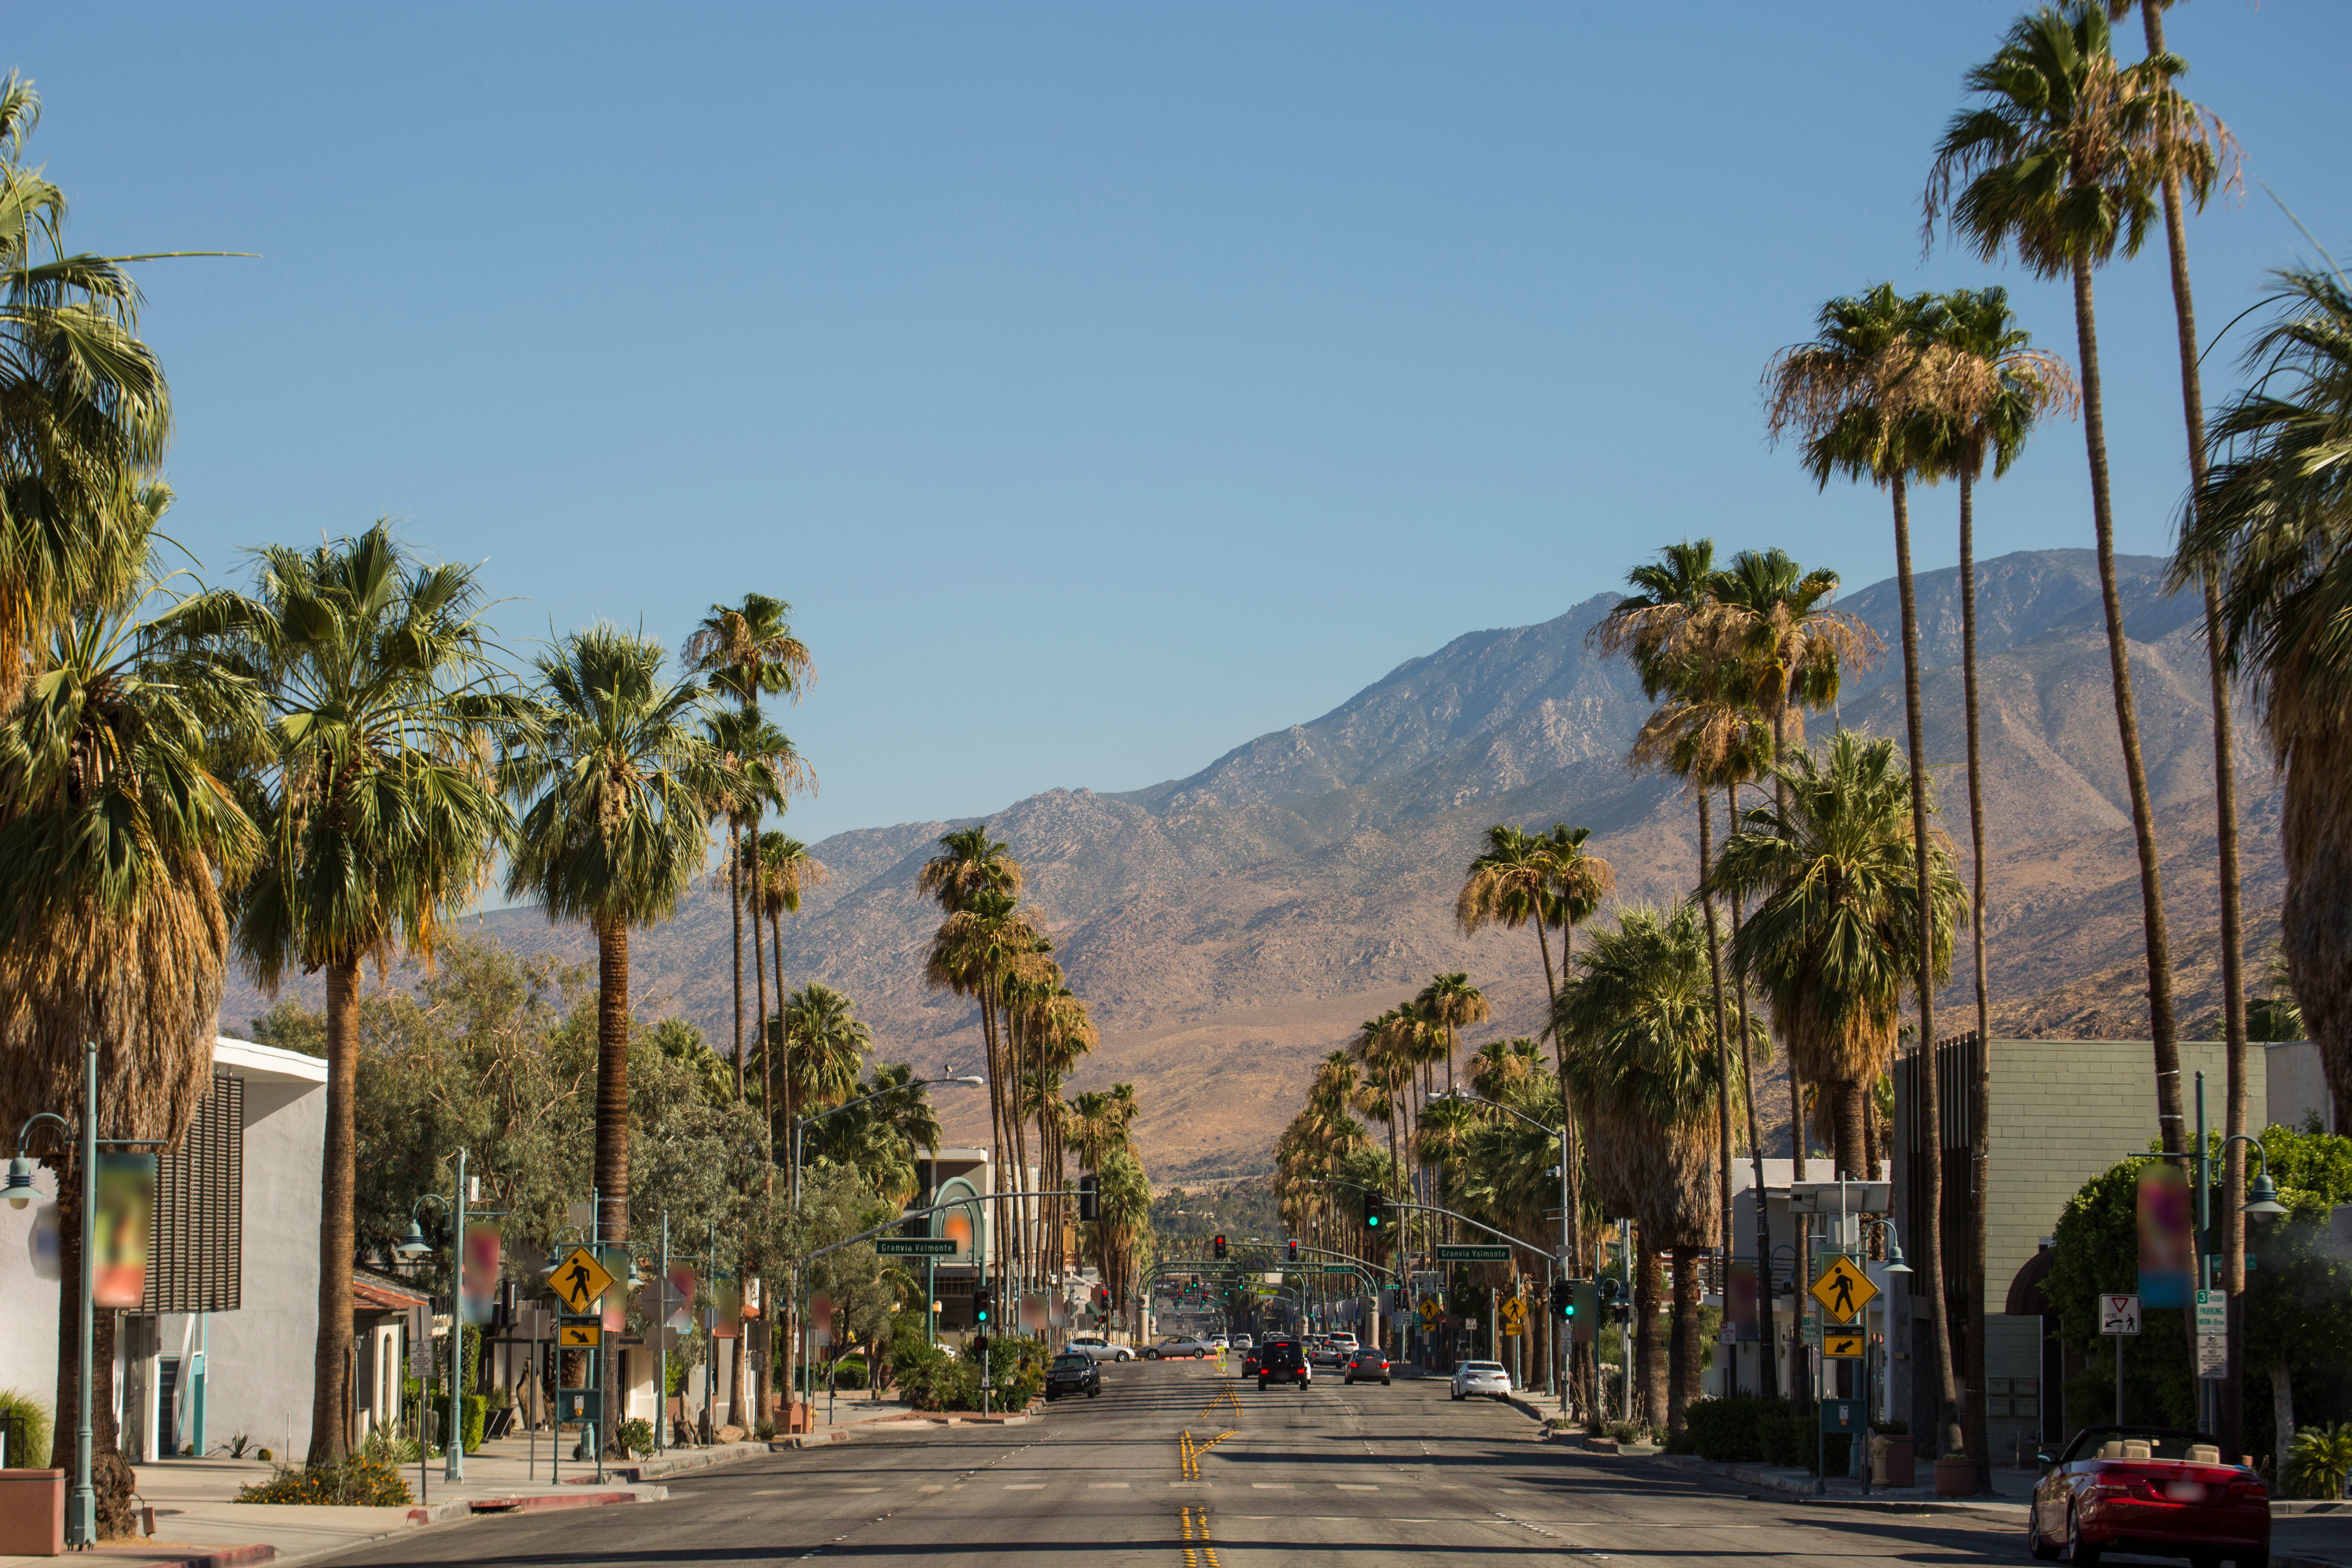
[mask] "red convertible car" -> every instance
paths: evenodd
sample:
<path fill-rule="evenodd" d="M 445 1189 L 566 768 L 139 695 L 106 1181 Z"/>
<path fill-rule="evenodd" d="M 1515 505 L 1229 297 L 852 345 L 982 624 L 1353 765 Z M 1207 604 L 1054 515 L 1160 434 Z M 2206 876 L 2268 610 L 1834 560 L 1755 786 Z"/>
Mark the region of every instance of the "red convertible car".
<path fill-rule="evenodd" d="M 2061 1457 L 2042 1456 L 2047 1467 L 2028 1510 L 2028 1546 L 2033 1558 L 2051 1561 L 2064 1553 L 2074 1563 L 2095 1564 L 2105 1552 L 2188 1559 L 2197 1568 L 2216 1568 L 2226 1558 L 2238 1568 L 2267 1568 L 2270 1534 L 2269 1500 L 2263 1479 L 2251 1469 L 2223 1462 L 2216 1439 L 2206 1434 L 2152 1427 L 2093 1426 L 2079 1432 Z"/>

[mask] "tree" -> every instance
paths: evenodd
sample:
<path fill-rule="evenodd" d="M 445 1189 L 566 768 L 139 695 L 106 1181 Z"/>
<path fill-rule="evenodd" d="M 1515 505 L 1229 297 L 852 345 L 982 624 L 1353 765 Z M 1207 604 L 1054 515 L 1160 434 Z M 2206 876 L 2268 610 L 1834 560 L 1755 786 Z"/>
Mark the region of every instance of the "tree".
<path fill-rule="evenodd" d="M 1698 911 L 1687 901 L 1668 910 L 1640 905 L 1620 908 L 1613 928 L 1594 931 L 1553 1011 L 1552 1028 L 1572 1043 L 1568 1060 L 1569 1086 L 1593 1131 L 1592 1170 L 1603 1207 L 1635 1217 L 1640 1226 L 1641 1382 L 1652 1420 L 1679 1430 L 1688 1404 L 1698 1396 L 1703 1352 L 1699 1344 L 1700 1257 L 1719 1224 L 1712 1173 L 1717 1074 L 1727 1058 L 1714 1047 L 1709 1015 L 1711 985 Z M 1657 1254 L 1670 1248 L 1675 1262 L 1671 1367 L 1661 1366 L 1652 1329 L 1656 1307 Z"/>
<path fill-rule="evenodd" d="M 1897 563 L 1908 755 L 1913 777 L 1926 778 L 1916 589 L 1910 543 L 1907 480 L 1926 465 L 1937 416 L 1969 400 L 1965 362 L 1928 339 L 1929 295 L 1900 297 L 1890 284 L 1880 284 L 1862 295 L 1832 299 L 1818 314 L 1819 337 L 1780 352 L 1767 368 L 1771 438 L 1798 434 L 1806 467 L 1822 489 L 1835 476 L 1870 479 L 1888 491 L 1892 502 Z M 1931 1296 L 1935 1370 L 1948 1416 L 1940 1451 L 1957 1451 L 1961 1443 L 1939 1232 L 1925 1238 L 1926 1287 Z M 1930 1053 L 1936 1042 L 1934 981 L 1926 968 L 1933 943 L 1925 926 L 1909 950 L 1921 966 L 1915 973 L 1920 1038 Z M 1926 792 L 1914 792 L 1915 916 L 1926 921 L 1931 904 Z M 1929 1213 L 1942 1212 L 1941 1172 L 1931 1160 L 1922 1186 Z M 1934 1126 L 1939 1112 L 1934 1073 L 1924 1074 L 1923 1116 Z"/>
<path fill-rule="evenodd" d="M 2325 1062 L 2338 1126 L 2352 1126 L 2352 942 L 2339 914 L 2352 885 L 2352 795 L 2342 783 L 2352 762 L 2352 657 L 2341 631 L 2352 595 L 2352 481 L 2340 458 L 2352 426 L 2352 288 L 2340 271 L 2293 268 L 2276 273 L 2273 320 L 2245 354 L 2256 382 L 2225 405 L 2211 429 L 2215 462 L 2200 491 L 2174 562 L 2173 580 L 2179 584 L 2210 571 L 2219 584 L 2221 645 L 2231 668 L 2249 679 L 2262 710 L 2271 752 L 2286 772 L 2283 842 L 2289 881 L 2283 910 L 2283 950 L 2294 999 Z"/>
<path fill-rule="evenodd" d="M 2139 863 L 2159 1135 L 2168 1152 L 2180 1150 L 2185 1135 L 2169 952 L 2152 807 L 2142 755 L 2116 568 L 2093 278 L 2117 248 L 2135 256 L 2145 240 L 2161 182 L 2177 174 L 2202 193 L 2218 169 L 2211 137 L 2183 132 L 2195 114 L 2170 85 L 2185 62 L 2165 54 L 2123 68 L 2113 56 L 2108 12 L 2096 0 L 2077 0 L 2064 13 L 2047 7 L 2013 24 L 2000 49 L 1965 79 L 1979 104 L 1956 113 L 1940 142 L 1925 196 L 1926 233 L 1942 222 L 1988 261 L 2011 246 L 2037 277 L 2072 276 L 2095 537 L 2117 726 L 2124 756 Z"/>
<path fill-rule="evenodd" d="M 852 1097 L 872 1039 L 869 1027 L 856 1017 L 854 1003 L 846 994 L 814 980 L 786 997 L 781 1010 L 782 1061 L 787 1129 L 813 1109 L 838 1105 Z"/>
<path fill-rule="evenodd" d="M 1969 903 L 1977 1037 L 1990 1039 L 1988 956 L 1985 932 L 1987 863 L 1978 678 L 1976 594 L 1973 545 L 1973 489 L 1990 458 L 1995 477 L 2006 474 L 2035 423 L 2047 412 L 2073 405 L 2077 391 L 2063 362 L 2031 346 L 2029 334 L 2016 326 L 2003 289 L 1947 293 L 1931 306 L 1929 331 L 1937 344 L 1968 362 L 1967 384 L 1984 389 L 1984 395 L 1937 421 L 1930 465 L 1958 480 L 1964 693 L 1972 884 Z M 1970 1210 L 1966 1278 L 1986 1278 L 1990 1151 L 1990 1054 L 1979 1050 L 1971 1089 Z M 1964 1418 L 1964 1450 L 1979 1458 L 1979 1489 L 1991 1487 L 1984 1399 L 1969 1401 Z M 1967 1343 L 1987 1343 L 1983 1290 L 1969 1297 Z"/>
<path fill-rule="evenodd" d="M 758 950 L 758 921 L 762 914 L 768 921 L 780 1010 L 784 989 L 781 924 L 783 915 L 799 913 L 806 889 L 824 885 L 830 876 L 827 868 L 809 854 L 806 844 L 781 831 L 768 831 L 741 846 L 747 865 L 744 885 L 747 903 L 753 917 L 755 957 Z M 767 1044 L 771 1026 L 782 1027 L 768 1016 L 763 993 L 760 1012 L 762 1068 L 762 1109 L 771 1124 L 772 1146 L 774 1109 L 768 1064 L 773 1054 Z"/>
<path fill-rule="evenodd" d="M 251 759 L 266 859 L 240 897 L 236 944 L 258 984 L 274 991 L 290 964 L 325 974 L 329 1073 L 311 1463 L 341 1458 L 352 1432 L 346 1382 L 351 1340 L 355 1091 L 361 963 L 391 950 L 428 956 L 445 920 L 478 894 L 512 829 L 489 759 L 501 720 L 509 717 L 478 616 L 480 596 L 473 567 L 418 562 L 383 524 L 306 552 L 281 546 L 259 551 L 254 592 L 217 590 L 193 597 L 169 618 L 179 635 L 204 645 L 261 693 L 270 713 L 266 742 Z"/>
<path fill-rule="evenodd" d="M 110 1134 L 170 1143 L 181 1135 L 211 1081 L 215 1018 L 232 941 L 218 887 L 242 879 L 259 852 L 258 834 L 236 797 L 233 742 L 257 731 L 257 692 L 229 673 L 211 680 L 139 618 L 143 595 L 131 595 L 49 627 L 19 700 L 0 729 L 0 1010 L 10 1021 L 0 1065 L 0 1098 L 8 1123 L 82 1102 L 86 1041 L 98 1042 L 97 1072 Z M 79 1163 L 57 1154 L 61 1265 L 56 1412 L 70 1412 L 80 1365 L 80 1217 L 88 1194 Z M 96 1408 L 101 1520 L 120 1523 L 130 1508 L 130 1468 L 111 1461 L 114 1420 L 103 1398 Z M 142 552 L 169 493 L 152 488 L 130 539 Z M 110 1364 L 115 1313 L 98 1312 L 93 1364 Z M 54 1427 L 58 1465 L 73 1440 L 63 1418 Z"/>
<path fill-rule="evenodd" d="M 509 898 L 540 902 L 551 921 L 585 921 L 594 931 L 598 951 L 598 1055 L 594 1173 L 602 1236 L 612 1242 L 628 1238 L 629 931 L 670 917 L 709 853 L 709 824 L 704 804 L 715 795 L 719 761 L 698 725 L 706 690 L 694 678 L 666 679 L 660 643 L 600 624 L 571 634 L 536 660 L 526 730 L 502 759 L 502 781 L 509 796 L 524 806 L 506 882 Z"/>
<path fill-rule="evenodd" d="M 741 989 L 742 927 L 747 865 L 757 854 L 747 846 L 757 838 L 757 826 L 769 806 L 782 808 L 790 792 L 803 775 L 800 759 L 792 741 L 750 705 L 709 711 L 703 719 L 703 736 L 714 759 L 714 793 L 705 805 L 714 820 L 723 820 L 728 827 L 725 868 L 733 927 L 736 1089 L 739 1098 L 745 1093 Z M 759 969 L 754 1016 L 764 1020 L 767 1012 L 764 971 Z M 760 956 L 760 933 L 755 914 L 752 933 L 755 962 Z"/>

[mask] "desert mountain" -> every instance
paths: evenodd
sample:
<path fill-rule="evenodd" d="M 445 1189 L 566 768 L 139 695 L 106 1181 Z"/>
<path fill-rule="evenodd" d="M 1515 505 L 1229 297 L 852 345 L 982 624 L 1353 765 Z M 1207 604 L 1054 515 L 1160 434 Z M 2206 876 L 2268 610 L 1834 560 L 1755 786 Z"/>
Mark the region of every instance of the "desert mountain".
<path fill-rule="evenodd" d="M 1546 990 L 1531 934 L 1497 932 L 1465 941 L 1452 923 L 1453 893 L 1488 823 L 1589 825 L 1626 899 L 1671 900 L 1688 885 L 1697 844 L 1694 805 L 1667 782 L 1627 773 L 1622 757 L 1648 709 L 1622 662 L 1597 658 L 1586 636 L 1615 600 L 1603 595 L 1538 626 L 1470 633 L 1402 665 L 1322 718 L 1247 742 L 1191 776 L 1118 795 L 1059 788 L 1013 803 L 987 820 L 1022 862 L 1066 966 L 1105 1032 L 1073 1089 L 1133 1080 L 1143 1100 L 1140 1143 L 1156 1178 L 1194 1178 L 1261 1167 L 1315 1060 L 1438 970 L 1467 970 L 1496 1004 L 1492 1034 L 1535 1034 Z M 2137 958 L 2141 939 L 2137 872 L 2093 556 L 2086 550 L 2017 553 L 1979 566 L 1993 999 L 2031 998 Z M 832 876 L 785 932 L 784 969 L 793 983 L 819 978 L 855 995 L 886 1057 L 961 1071 L 979 1059 L 975 1010 L 922 986 L 921 958 L 937 914 L 914 894 L 915 874 L 949 823 L 929 821 L 841 833 L 814 847 Z M 2126 557 L 2121 566 L 2145 754 L 2159 808 L 2172 930 L 2188 938 L 2215 922 L 2209 689 L 2194 603 L 2163 592 L 2159 560 Z M 700 891 L 676 921 L 632 938 L 639 996 L 686 1013 L 722 1045 L 733 1036 L 727 900 Z M 1968 844 L 1958 577 L 1947 570 L 1919 579 L 1927 743 L 1951 837 Z M 1901 735 L 1896 591 L 1889 581 L 1842 601 L 1888 642 L 1888 657 L 1849 680 L 1836 713 L 1812 721 Z M 2257 739 L 2239 757 L 2251 910 L 2274 909 L 2281 890 L 2275 786 Z M 592 958 L 587 932 L 512 910 L 483 917 L 483 929 L 517 948 Z M 1938 1032 L 1972 1024 L 1972 980 L 1961 973 L 1939 1006 Z M 975 1137 L 985 1118 L 949 1100 L 950 1134 Z M 1786 1090 L 1766 1089 L 1770 1121 L 1785 1123 Z"/>

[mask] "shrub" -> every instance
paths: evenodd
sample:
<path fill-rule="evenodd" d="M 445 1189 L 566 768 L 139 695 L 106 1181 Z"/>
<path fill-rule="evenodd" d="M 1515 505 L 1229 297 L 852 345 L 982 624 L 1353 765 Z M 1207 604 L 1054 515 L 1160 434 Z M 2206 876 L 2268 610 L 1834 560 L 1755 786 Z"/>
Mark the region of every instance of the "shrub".
<path fill-rule="evenodd" d="M 252 1483 L 241 1489 L 235 1500 L 241 1503 L 386 1506 L 407 1505 L 413 1499 L 400 1472 L 388 1462 L 354 1454 L 336 1464 L 303 1468 L 279 1467 L 268 1480 Z"/>
<path fill-rule="evenodd" d="M 256 1455 L 257 1458 L 263 1462 L 272 1462 L 274 1458 L 273 1451 L 266 1446 L 257 1450 Z"/>
<path fill-rule="evenodd" d="M 652 1422 L 646 1418 L 632 1418 L 619 1423 L 615 1434 L 619 1445 L 631 1455 L 641 1458 L 651 1456 L 655 1447 L 655 1435 Z"/>
<path fill-rule="evenodd" d="M 11 1468 L 47 1468 L 49 1460 L 52 1426 L 47 1405 L 16 1389 L 0 1390 L 0 1431 L 5 1431 L 6 1462 Z"/>
<path fill-rule="evenodd" d="M 851 1355 L 835 1362 L 832 1368 L 832 1386 L 840 1389 L 865 1389 L 867 1380 L 867 1363 L 862 1356 Z"/>
<path fill-rule="evenodd" d="M 2303 1426 L 2294 1436 L 2287 1458 L 2286 1475 L 2297 1499 L 2333 1500 L 2343 1498 L 2347 1479 L 2352 1477 L 2352 1423 L 2341 1423 L 2332 1426 L 2315 1424 Z"/>

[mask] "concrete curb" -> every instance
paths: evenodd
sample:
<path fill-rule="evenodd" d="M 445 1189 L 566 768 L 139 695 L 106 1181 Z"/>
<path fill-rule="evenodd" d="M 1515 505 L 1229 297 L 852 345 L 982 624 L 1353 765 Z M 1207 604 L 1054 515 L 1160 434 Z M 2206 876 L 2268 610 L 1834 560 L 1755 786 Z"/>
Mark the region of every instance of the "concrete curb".
<path fill-rule="evenodd" d="M 126 1568 L 243 1568 L 247 1565 L 274 1563 L 278 1558 L 276 1548 L 264 1544 L 187 1549 L 179 1552 L 166 1548 L 160 1556 L 134 1549 L 127 1552 L 113 1551 L 109 1544 L 103 1543 L 86 1560 L 124 1564 Z"/>
<path fill-rule="evenodd" d="M 1961 1499 L 1875 1495 L 1866 1498 L 1858 1495 L 1816 1494 L 1812 1489 L 1813 1477 L 1790 1478 L 1741 1465 L 1711 1463 L 1692 1455 L 1620 1456 L 1686 1474 L 1703 1475 L 1768 1491 L 1801 1504 L 1863 1512 L 1971 1514 L 2022 1521 L 2026 1507 L 2024 1501 L 1989 1498 Z M 2342 1568 L 2338 1565 L 2321 1565 L 2325 1568 Z"/>
<path fill-rule="evenodd" d="M 624 1464 L 608 1464 L 605 1468 L 606 1479 L 620 1478 L 635 1484 L 765 1455 L 772 1446 L 764 1442 L 746 1442 L 709 1447 L 667 1451 L 661 1458 Z"/>

